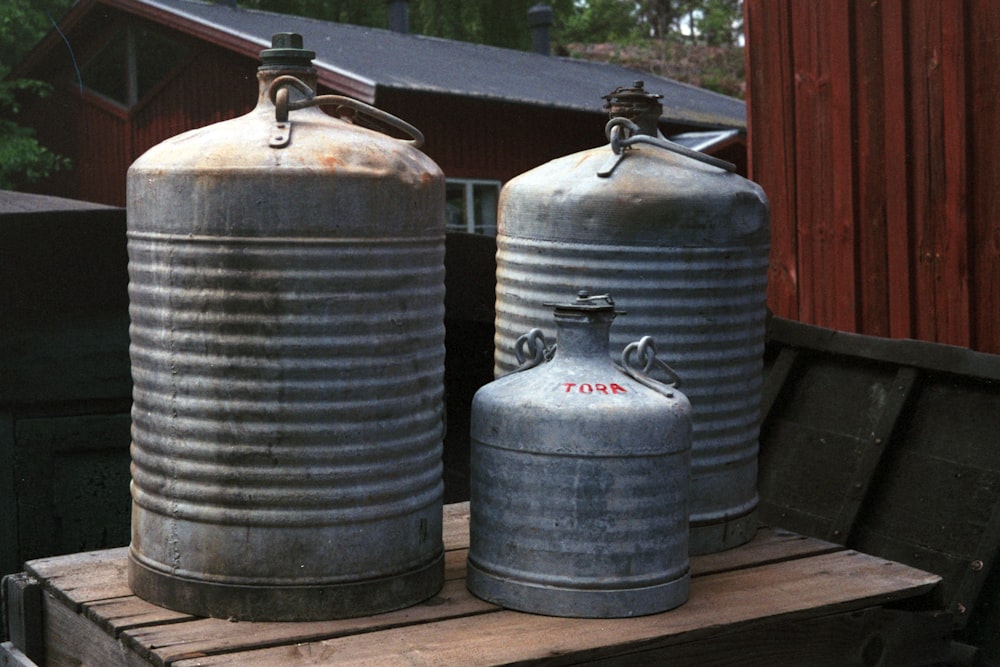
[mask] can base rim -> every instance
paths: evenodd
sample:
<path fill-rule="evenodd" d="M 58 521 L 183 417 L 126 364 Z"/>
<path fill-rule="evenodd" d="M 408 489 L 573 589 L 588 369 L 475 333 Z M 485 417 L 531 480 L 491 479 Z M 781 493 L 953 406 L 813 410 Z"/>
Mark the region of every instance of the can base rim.
<path fill-rule="evenodd" d="M 692 522 L 689 535 L 689 555 L 702 555 L 720 552 L 743 545 L 754 538 L 758 526 L 756 506 L 749 512 L 741 516 L 729 518 L 725 520 L 697 525 Z"/>
<path fill-rule="evenodd" d="M 172 610 L 200 616 L 245 621 L 318 621 L 360 617 L 409 607 L 433 597 L 441 590 L 444 582 L 444 555 L 442 550 L 427 564 L 393 576 L 325 585 L 234 585 L 180 577 L 153 569 L 137 560 L 130 551 L 128 558 L 128 585 L 135 595 L 149 602 Z"/>
<path fill-rule="evenodd" d="M 581 618 L 620 618 L 649 615 L 667 611 L 685 603 L 689 599 L 690 571 L 669 582 L 648 587 L 627 589 L 604 589 L 600 590 L 547 586 L 499 577 L 484 571 L 468 560 L 466 583 L 470 592 L 480 598 L 508 609 L 550 616 Z"/>

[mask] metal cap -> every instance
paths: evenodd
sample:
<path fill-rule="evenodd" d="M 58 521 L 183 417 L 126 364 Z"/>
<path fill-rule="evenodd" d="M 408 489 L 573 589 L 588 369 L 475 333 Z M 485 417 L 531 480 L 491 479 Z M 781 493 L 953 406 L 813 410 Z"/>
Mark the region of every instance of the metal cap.
<path fill-rule="evenodd" d="M 303 39 L 301 35 L 296 33 L 277 33 L 272 36 L 272 48 L 260 51 L 261 68 L 293 67 L 302 68 L 310 68 L 312 59 L 317 55 L 313 51 L 303 49 Z"/>
<path fill-rule="evenodd" d="M 542 304 L 547 307 L 552 307 L 559 311 L 584 312 L 609 312 L 619 315 L 624 315 L 626 311 L 615 310 L 615 305 L 613 300 L 609 294 L 591 295 L 588 290 L 579 290 L 575 301 L 568 303 L 546 302 Z"/>
<path fill-rule="evenodd" d="M 631 87 L 621 86 L 601 98 L 605 100 L 604 108 L 608 113 L 610 118 L 624 117 L 638 124 L 640 133 L 655 136 L 657 132 L 657 124 L 662 112 L 662 105 L 659 101 L 663 96 L 647 92 L 644 87 L 644 81 L 636 80 Z"/>

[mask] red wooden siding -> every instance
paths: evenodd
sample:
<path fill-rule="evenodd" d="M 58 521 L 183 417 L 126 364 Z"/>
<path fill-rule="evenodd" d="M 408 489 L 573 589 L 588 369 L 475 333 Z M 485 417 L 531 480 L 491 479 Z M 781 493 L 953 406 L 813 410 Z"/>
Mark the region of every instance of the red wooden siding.
<path fill-rule="evenodd" d="M 1000 185 L 1000 76 L 995 60 L 1000 42 L 1000 4 L 992 0 L 746 0 L 750 175 L 766 189 L 772 205 L 772 250 L 768 304 L 777 315 L 842 330 L 882 336 L 914 338 L 1000 353 L 1000 233 L 996 215 Z"/>

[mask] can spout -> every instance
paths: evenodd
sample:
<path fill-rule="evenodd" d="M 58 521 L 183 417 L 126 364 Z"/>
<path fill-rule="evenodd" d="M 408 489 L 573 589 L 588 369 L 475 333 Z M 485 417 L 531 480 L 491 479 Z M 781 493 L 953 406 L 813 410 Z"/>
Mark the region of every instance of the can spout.
<path fill-rule="evenodd" d="M 636 80 L 631 87 L 622 85 L 610 93 L 602 97 L 605 101 L 604 109 L 608 112 L 609 118 L 616 118 L 623 117 L 629 119 L 639 127 L 638 133 L 655 137 L 660 135 L 658 127 L 658 122 L 663 110 L 662 105 L 659 101 L 663 96 L 647 92 L 644 87 L 644 81 Z"/>
<path fill-rule="evenodd" d="M 314 51 L 304 49 L 302 35 L 295 33 L 274 33 L 272 37 L 272 48 L 262 50 L 259 55 L 261 62 L 260 69 L 286 68 L 310 68 L 312 59 L 316 56 Z"/>

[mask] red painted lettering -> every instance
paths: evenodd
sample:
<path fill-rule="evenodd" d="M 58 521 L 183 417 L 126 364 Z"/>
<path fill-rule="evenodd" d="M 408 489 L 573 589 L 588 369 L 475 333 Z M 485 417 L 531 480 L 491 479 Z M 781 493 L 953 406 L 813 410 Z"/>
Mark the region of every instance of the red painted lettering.
<path fill-rule="evenodd" d="M 559 385 L 563 388 L 563 393 L 575 393 L 591 395 L 595 393 L 605 395 L 612 395 L 628 393 L 628 390 L 622 385 L 615 383 L 580 383 L 564 382 Z"/>

